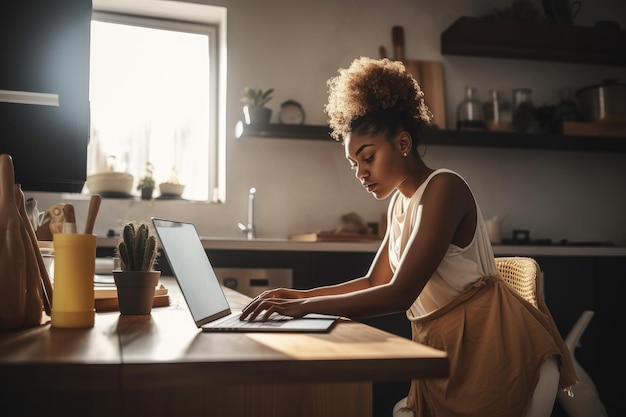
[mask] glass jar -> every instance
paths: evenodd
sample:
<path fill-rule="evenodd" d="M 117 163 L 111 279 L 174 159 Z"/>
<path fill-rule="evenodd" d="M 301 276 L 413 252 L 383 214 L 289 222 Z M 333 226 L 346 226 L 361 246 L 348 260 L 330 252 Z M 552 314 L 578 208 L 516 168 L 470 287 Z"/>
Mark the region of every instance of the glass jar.
<path fill-rule="evenodd" d="M 489 90 L 489 94 L 490 100 L 484 103 L 485 124 L 488 130 L 499 131 L 507 131 L 512 130 L 511 123 L 511 108 L 510 103 L 506 100 L 502 91 L 496 90 Z"/>
<path fill-rule="evenodd" d="M 458 105 L 457 112 L 457 130 L 483 130 L 486 128 L 484 114 L 483 105 L 478 99 L 476 89 L 472 87 L 465 87 L 465 99 Z"/>
<path fill-rule="evenodd" d="M 513 90 L 513 117 L 512 121 L 514 130 L 519 133 L 537 133 L 539 129 L 535 116 L 535 110 L 532 99 L 532 90 L 529 88 L 518 88 Z"/>

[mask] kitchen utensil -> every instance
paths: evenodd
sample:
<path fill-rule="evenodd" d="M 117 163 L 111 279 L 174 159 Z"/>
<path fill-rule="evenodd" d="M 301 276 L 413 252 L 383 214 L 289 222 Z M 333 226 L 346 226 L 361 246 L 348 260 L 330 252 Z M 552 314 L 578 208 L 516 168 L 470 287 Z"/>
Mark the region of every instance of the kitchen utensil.
<path fill-rule="evenodd" d="M 94 228 L 95 222 L 101 203 L 102 197 L 98 194 L 94 194 L 91 196 L 85 227 L 85 234 L 92 234 Z"/>
<path fill-rule="evenodd" d="M 482 103 L 478 99 L 476 89 L 469 86 L 465 88 L 465 97 L 457 107 L 457 130 L 482 130 L 486 129 L 483 107 Z"/>
<path fill-rule="evenodd" d="M 27 219 L 22 219 L 18 207 L 18 203 L 25 204 L 16 200 L 17 190 L 15 183 L 15 175 L 12 157 L 8 154 L 0 154 L 0 330 L 15 329 L 34 326 L 40 324 L 42 315 L 41 278 L 32 242 L 26 228 Z"/>
<path fill-rule="evenodd" d="M 388 58 L 387 52 L 385 47 L 381 45 L 379 48 L 379 55 L 381 59 Z"/>
<path fill-rule="evenodd" d="M 76 233 L 77 231 L 75 215 L 74 206 L 71 204 L 65 204 L 63 208 L 64 218 L 63 229 L 63 233 Z"/>
<path fill-rule="evenodd" d="M 35 231 L 38 228 L 40 223 L 40 214 L 37 208 L 37 201 L 32 197 L 27 199 L 25 203 L 26 215 Z"/>
<path fill-rule="evenodd" d="M 575 93 L 579 101 L 583 118 L 587 121 L 591 122 L 612 123 L 626 123 L 626 93 L 626 83 L 620 83 L 615 79 L 607 79 L 598 84 L 582 88 Z"/>
<path fill-rule="evenodd" d="M 402 26 L 394 26 L 392 29 L 392 40 L 394 51 L 394 60 L 399 61 L 404 61 L 404 31 Z"/>

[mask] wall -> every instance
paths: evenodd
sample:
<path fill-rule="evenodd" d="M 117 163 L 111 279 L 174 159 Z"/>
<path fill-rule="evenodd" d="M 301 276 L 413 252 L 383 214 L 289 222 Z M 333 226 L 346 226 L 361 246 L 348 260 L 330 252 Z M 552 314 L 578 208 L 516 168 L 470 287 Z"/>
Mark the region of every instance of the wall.
<path fill-rule="evenodd" d="M 477 87 L 481 99 L 485 99 L 489 89 L 511 90 L 517 87 L 532 87 L 534 104 L 556 103 L 560 88 L 576 89 L 610 77 L 624 80 L 624 67 L 447 56 L 440 55 L 440 33 L 460 16 L 479 16 L 513 2 L 509 0 L 389 0 L 311 1 L 205 0 L 196 2 L 228 7 L 227 200 L 222 204 L 105 200 L 96 225 L 96 232 L 103 235 L 124 219 L 149 219 L 151 215 L 194 221 L 202 235 L 240 237 L 236 223 L 246 221 L 248 190 L 253 186 L 257 188 L 256 211 L 257 237 L 284 237 L 289 234 L 331 229 L 337 226 L 342 214 L 355 210 L 368 221 L 378 221 L 388 201 L 376 201 L 361 188 L 344 158 L 342 146 L 334 142 L 275 139 L 234 139 L 234 125 L 242 118 L 240 93 L 245 85 L 277 89 L 270 104 L 275 122 L 280 102 L 294 98 L 304 105 L 308 124 L 325 124 L 323 106 L 326 100 L 326 80 L 359 56 L 378 56 L 379 46 L 384 45 L 391 54 L 391 28 L 395 25 L 404 25 L 408 59 L 441 60 L 444 64 L 448 128 L 454 128 L 457 104 L 462 100 L 464 86 Z M 531 238 L 582 240 L 607 240 L 626 245 L 626 154 L 437 147 L 429 146 L 424 159 L 432 168 L 447 167 L 458 171 L 469 181 L 486 217 L 497 215 L 503 219 L 502 232 L 509 237 L 513 228 L 531 229 Z M 626 28 L 626 6 L 622 0 L 585 1 L 575 24 L 589 26 L 598 20 L 616 20 Z M 70 196 L 56 194 L 33 193 L 41 209 Z M 78 219 L 84 219 L 87 201 L 76 201 Z"/>

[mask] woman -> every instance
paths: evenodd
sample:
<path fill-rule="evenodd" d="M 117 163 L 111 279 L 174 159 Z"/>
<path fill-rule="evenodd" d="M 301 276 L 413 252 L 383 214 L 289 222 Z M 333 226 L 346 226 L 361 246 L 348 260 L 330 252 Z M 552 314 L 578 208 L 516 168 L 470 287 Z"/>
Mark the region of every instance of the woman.
<path fill-rule="evenodd" d="M 412 324 L 413 340 L 446 351 L 450 358 L 450 377 L 443 379 L 413 381 L 406 403 L 401 405 L 418 416 L 525 416 L 532 407 L 532 399 L 542 369 L 560 363 L 561 388 L 571 387 L 576 378 L 569 355 L 547 311 L 541 312 L 518 296 L 498 275 L 482 214 L 467 183 L 458 173 L 445 169 L 434 170 L 425 164 L 417 150 L 421 126 L 428 123 L 432 116 L 424 102 L 424 95 L 418 84 L 400 62 L 359 58 L 328 81 L 329 99 L 325 109 L 329 117 L 333 138 L 343 141 L 346 157 L 360 182 L 376 199 L 390 198 L 387 216 L 387 232 L 366 276 L 335 285 L 306 290 L 278 289 L 267 291 L 254 299 L 243 311 L 242 319 L 267 318 L 274 313 L 298 317 L 313 312 L 357 318 L 405 311 Z"/>

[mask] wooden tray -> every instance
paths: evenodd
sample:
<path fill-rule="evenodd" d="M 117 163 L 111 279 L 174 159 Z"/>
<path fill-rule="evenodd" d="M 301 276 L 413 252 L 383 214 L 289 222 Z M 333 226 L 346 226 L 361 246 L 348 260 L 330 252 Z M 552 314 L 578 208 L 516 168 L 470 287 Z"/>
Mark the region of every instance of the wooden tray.
<path fill-rule="evenodd" d="M 99 299 L 95 299 L 95 308 L 97 312 L 112 311 L 118 311 L 119 307 L 118 298 L 101 298 Z M 155 295 L 152 307 L 164 307 L 170 305 L 170 298 L 168 294 L 163 295 Z"/>
<path fill-rule="evenodd" d="M 331 231 L 321 231 L 309 233 L 290 235 L 288 239 L 300 241 L 323 242 L 364 242 L 379 241 L 383 239 L 377 235 L 371 234 L 348 233 L 344 232 L 339 233 Z"/>

